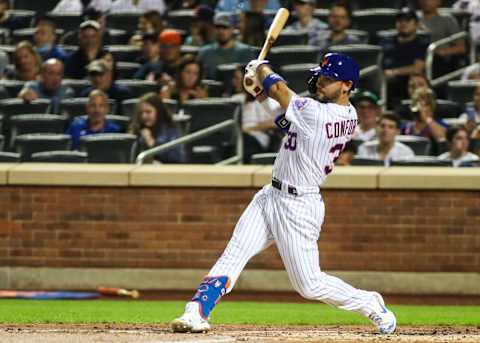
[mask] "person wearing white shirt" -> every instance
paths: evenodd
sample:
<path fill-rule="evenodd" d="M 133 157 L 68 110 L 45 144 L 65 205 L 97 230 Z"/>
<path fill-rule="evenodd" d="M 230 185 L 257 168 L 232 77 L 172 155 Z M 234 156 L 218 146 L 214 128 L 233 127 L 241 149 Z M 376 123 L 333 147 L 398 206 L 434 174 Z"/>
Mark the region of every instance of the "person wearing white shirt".
<path fill-rule="evenodd" d="M 373 93 L 369 91 L 362 91 L 354 96 L 353 100 L 357 113 L 359 120 L 359 124 L 356 128 L 352 139 L 356 140 L 365 141 L 363 142 L 373 140 L 376 136 L 376 131 L 377 121 L 380 116 L 381 112 L 380 101 L 378 97 Z"/>
<path fill-rule="evenodd" d="M 155 10 L 162 14 L 166 11 L 166 6 L 164 0 L 117 0 L 111 3 L 110 13 L 135 12 L 143 13 L 149 10 Z"/>
<path fill-rule="evenodd" d="M 473 95 L 473 106 L 467 106 L 465 113 L 461 114 L 459 117 L 459 121 L 466 126 L 466 128 L 470 135 L 474 132 L 476 127 L 480 124 L 480 84 L 475 89 Z"/>
<path fill-rule="evenodd" d="M 415 154 L 411 148 L 404 144 L 396 141 L 396 138 L 400 131 L 400 120 L 395 116 L 386 114 L 381 117 L 378 126 L 378 139 L 376 140 L 366 142 L 359 146 L 357 156 L 355 157 L 364 158 L 372 158 L 382 160 L 384 161 L 385 166 L 389 166 L 392 160 L 406 159 L 414 157 Z"/>
<path fill-rule="evenodd" d="M 56 14 L 67 13 L 73 13 L 82 14 L 87 6 L 84 6 L 85 1 L 77 0 L 61 0 L 55 7 L 52 12 Z M 104 13 L 110 10 L 112 4 L 112 0 L 91 0 L 87 7 L 93 8 L 98 11 Z"/>
<path fill-rule="evenodd" d="M 479 156 L 468 151 L 469 143 L 469 133 L 465 127 L 451 127 L 447 132 L 447 139 L 449 146 L 449 151 L 448 151 L 436 157 L 440 160 L 447 160 L 452 161 L 453 167 L 459 167 L 462 163 L 469 162 L 475 162 L 479 161 Z"/>

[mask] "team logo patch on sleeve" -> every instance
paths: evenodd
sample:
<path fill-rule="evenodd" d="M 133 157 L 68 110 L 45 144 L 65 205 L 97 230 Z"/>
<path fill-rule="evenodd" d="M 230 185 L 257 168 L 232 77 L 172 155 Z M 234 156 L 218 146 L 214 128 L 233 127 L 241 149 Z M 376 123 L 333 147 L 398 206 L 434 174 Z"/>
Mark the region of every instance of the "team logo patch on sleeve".
<path fill-rule="evenodd" d="M 308 99 L 306 98 L 299 98 L 295 100 L 294 101 L 294 105 L 296 109 L 300 111 L 304 109 L 306 106 L 308 102 Z"/>

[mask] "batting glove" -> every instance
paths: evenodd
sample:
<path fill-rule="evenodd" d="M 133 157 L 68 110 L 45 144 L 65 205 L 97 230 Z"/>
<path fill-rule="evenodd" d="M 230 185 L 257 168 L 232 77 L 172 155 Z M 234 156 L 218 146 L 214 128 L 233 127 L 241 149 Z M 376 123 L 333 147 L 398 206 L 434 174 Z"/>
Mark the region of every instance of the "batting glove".
<path fill-rule="evenodd" d="M 245 69 L 245 71 L 246 75 L 249 71 L 251 71 L 256 74 L 257 70 L 259 66 L 265 64 L 269 64 L 269 61 L 267 60 L 262 60 L 254 59 L 256 60 L 251 60 L 247 65 Z"/>
<path fill-rule="evenodd" d="M 254 97 L 256 98 L 258 96 L 263 93 L 263 88 L 257 77 L 255 72 L 251 70 L 247 70 L 245 76 L 244 74 L 243 82 L 243 86 L 246 91 Z"/>

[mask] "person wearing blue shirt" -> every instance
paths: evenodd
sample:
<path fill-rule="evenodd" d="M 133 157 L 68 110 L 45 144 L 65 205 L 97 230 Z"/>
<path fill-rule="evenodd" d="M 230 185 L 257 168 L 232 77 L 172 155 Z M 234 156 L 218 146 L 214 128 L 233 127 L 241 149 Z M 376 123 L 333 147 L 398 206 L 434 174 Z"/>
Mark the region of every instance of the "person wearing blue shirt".
<path fill-rule="evenodd" d="M 67 130 L 66 133 L 70 135 L 72 139 L 72 150 L 80 150 L 80 138 L 87 135 L 103 133 L 115 133 L 120 132 L 120 128 L 118 125 L 107 119 L 107 115 L 109 111 L 108 97 L 102 90 L 93 90 L 89 96 L 89 100 L 86 107 L 87 115 L 86 117 L 76 117 Z"/>
<path fill-rule="evenodd" d="M 24 101 L 29 102 L 39 98 L 47 99 L 51 100 L 49 113 L 59 113 L 60 102 L 64 99 L 74 97 L 74 90 L 70 87 L 61 85 L 64 74 L 64 65 L 59 59 L 49 59 L 43 63 L 41 67 L 40 80 L 28 81 L 19 93 L 18 97 L 23 99 Z"/>
<path fill-rule="evenodd" d="M 67 52 L 60 47 L 55 45 L 56 37 L 56 25 L 52 20 L 48 19 L 40 19 L 37 24 L 36 29 L 34 35 L 35 48 L 42 58 L 45 61 L 51 58 L 54 58 L 65 62 L 68 56 Z"/>

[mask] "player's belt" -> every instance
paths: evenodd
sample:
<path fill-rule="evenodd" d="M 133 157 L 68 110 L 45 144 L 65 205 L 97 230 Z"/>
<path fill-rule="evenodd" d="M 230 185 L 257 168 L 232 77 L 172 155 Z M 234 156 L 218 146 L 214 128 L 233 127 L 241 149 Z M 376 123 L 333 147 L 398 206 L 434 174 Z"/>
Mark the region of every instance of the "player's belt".
<path fill-rule="evenodd" d="M 320 193 L 320 187 L 318 186 L 314 186 L 296 187 L 281 181 L 273 176 L 271 183 L 273 187 L 281 191 L 287 192 L 292 195 L 296 195 L 294 196 L 305 194 Z"/>

